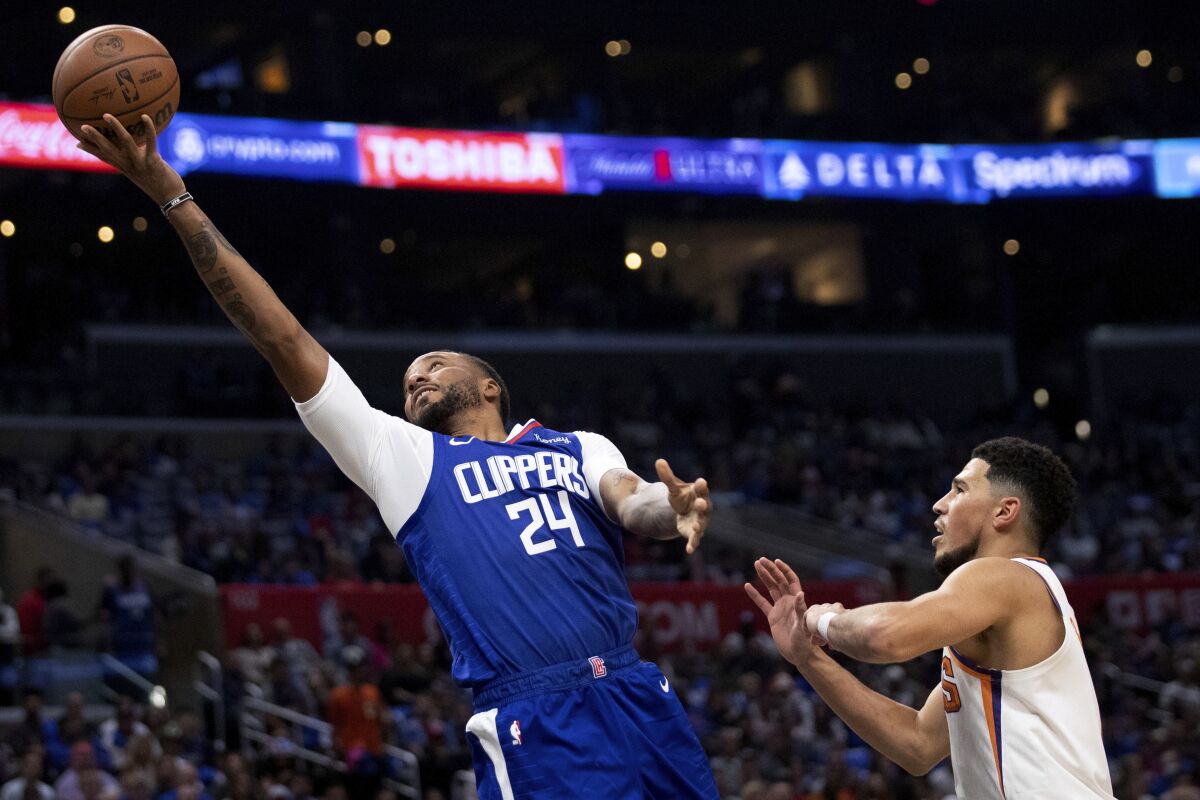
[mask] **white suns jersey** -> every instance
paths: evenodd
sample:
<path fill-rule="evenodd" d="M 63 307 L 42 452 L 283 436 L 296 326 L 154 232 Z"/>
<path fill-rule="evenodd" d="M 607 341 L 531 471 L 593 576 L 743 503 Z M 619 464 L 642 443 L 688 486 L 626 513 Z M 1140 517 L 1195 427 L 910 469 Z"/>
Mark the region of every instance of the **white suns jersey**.
<path fill-rule="evenodd" d="M 1016 558 L 1017 562 L 1035 571 L 1044 581 L 1064 621 L 1064 642 L 1054 654 L 1034 666 L 1017 670 L 993 670 L 977 665 L 949 646 L 943 650 L 941 686 L 949 730 L 953 771 L 959 800 L 1070 800 L 1114 797 L 1102 738 L 1099 708 L 1073 610 L 1058 579 L 1048 565 L 1040 559 Z"/>

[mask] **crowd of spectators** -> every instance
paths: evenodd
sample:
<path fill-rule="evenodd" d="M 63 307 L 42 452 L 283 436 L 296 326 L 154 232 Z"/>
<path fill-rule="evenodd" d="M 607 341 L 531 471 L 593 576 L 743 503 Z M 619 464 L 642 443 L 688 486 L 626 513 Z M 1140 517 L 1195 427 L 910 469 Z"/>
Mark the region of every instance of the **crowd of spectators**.
<path fill-rule="evenodd" d="M 323 742 L 310 731 L 301 743 L 337 758 L 338 768 L 317 767 L 295 756 L 296 741 L 284 720 L 267 718 L 263 726 L 272 736 L 266 744 L 244 749 L 235 725 L 216 732 L 201 709 L 168 710 L 122 697 L 97 720 L 77 693 L 68 694 L 59 715 L 48 716 L 39 691 L 26 692 L 20 721 L 0 736 L 0 800 L 59 797 L 68 800 L 223 800 L 396 798 L 382 780 L 394 770 L 383 745 L 396 744 L 419 758 L 423 800 L 454 799 L 471 759 L 464 728 L 471 711 L 470 697 L 451 682 L 449 656 L 442 643 L 386 645 L 354 630 L 345 616 L 318 646 L 294 636 L 286 619 L 276 619 L 268 636 L 252 624 L 224 661 L 226 689 L 234 710 L 246 690 L 274 704 L 330 721 L 333 735 Z M 779 658 L 769 637 L 747 626 L 708 653 L 662 653 L 644 630 L 636 642 L 643 656 L 658 661 L 676 688 L 706 749 L 723 799 L 732 800 L 947 800 L 954 797 L 952 776 L 946 763 L 922 777 L 911 777 L 869 748 L 830 712 L 800 676 Z M 1083 630 L 1104 716 L 1104 735 L 1117 797 L 1133 800 L 1193 800 L 1199 796 L 1197 727 L 1200 720 L 1200 637 L 1172 622 L 1144 634 L 1096 624 Z M 937 660 L 930 657 L 890 667 L 848 664 L 868 685 L 901 702 L 919 706 L 937 676 Z M 1134 689 L 1103 664 L 1153 679 L 1156 687 Z"/>
<path fill-rule="evenodd" d="M 927 548 L 933 519 L 930 508 L 978 443 L 992 436 L 1018 434 L 1046 443 L 1065 457 L 1079 483 L 1080 504 L 1069 526 L 1051 542 L 1048 556 L 1066 577 L 1108 573 L 1173 572 L 1200 568 L 1200 539 L 1192 535 L 1200 521 L 1200 406 L 1186 407 L 1166 419 L 1127 415 L 1096 426 L 1085 440 L 1062 430 L 1030 408 L 950 429 L 908 413 L 834 411 L 812 398 L 794 373 L 735 375 L 720 407 L 713 397 L 683 396 L 665 380 L 634 392 L 608 393 L 532 409 L 546 424 L 601 431 L 614 440 L 635 471 L 652 476 L 654 458 L 669 457 L 678 474 L 706 476 L 721 505 L 769 501 L 842 526 L 874 532 L 883 542 Z M 224 460 L 195 454 L 197 440 L 180 435 L 122 438 L 99 451 L 81 443 L 55 464 L 23 456 L 0 458 L 0 493 L 47 508 L 229 582 L 311 585 L 326 581 L 407 582 L 413 578 L 369 498 L 346 480 L 317 442 L 301 432 L 278 436 L 252 458 Z M 681 547 L 629 542 L 631 578 L 705 578 L 712 569 L 745 570 L 736 555 L 723 567 L 702 562 L 684 564 Z"/>
<path fill-rule="evenodd" d="M 932 518 L 929 508 L 977 442 L 1014 431 L 1049 444 L 1067 460 L 1080 484 L 1081 505 L 1048 554 L 1063 577 L 1111 573 L 1163 573 L 1200 569 L 1200 410 L 1190 407 L 1169 415 L 1130 415 L 1095 427 L 1086 438 L 1068 437 L 1030 408 L 952 429 L 912 414 L 835 412 L 814 401 L 794 374 L 745 375 L 730 383 L 727 413 L 714 414 L 704 399 L 681 397 L 666 385 L 649 385 L 617 405 L 605 396 L 537 408 L 539 418 L 607 432 L 642 474 L 651 474 L 651 458 L 666 454 L 679 473 L 707 475 L 720 503 L 774 502 L 841 525 L 871 531 L 884 543 L 927 545 Z M 227 461 L 195 455 L 196 443 L 181 434 L 154 439 L 127 437 L 97 452 L 80 445 L 58 464 L 11 458 L 0 465 L 2 491 L 203 570 L 221 581 L 301 585 L 412 581 L 406 564 L 367 497 L 341 477 L 320 446 L 303 434 L 281 435 L 253 458 Z M 395 744 L 417 754 L 428 798 L 449 797 L 454 775 L 470 766 L 464 729 L 470 699 L 450 682 L 446 649 L 395 642 L 385 630 L 360 631 L 352 615 L 342 615 L 317 646 L 293 636 L 285 619 L 266 632 L 251 627 L 224 664 L 233 703 L 248 690 L 277 705 L 331 721 L 335 734 L 325 745 L 348 767 L 341 773 L 308 772 L 297 765 L 282 723 L 267 723 L 279 743 L 248 762 L 204 744 L 189 755 L 151 756 L 151 794 L 125 789 L 127 797 L 366 797 L 390 767 L 383 744 Z M 848 732 L 758 634 L 730 635 L 713 654 L 659 653 L 652 637 L 639 636 L 643 656 L 662 660 L 708 750 L 723 796 L 742 800 L 944 798 L 953 795 L 952 778 L 944 765 L 923 779 L 906 776 Z M 1105 720 L 1105 737 L 1118 797 L 1184 800 L 1200 797 L 1196 772 L 1200 763 L 1200 635 L 1175 620 L 1143 633 L 1105 624 L 1103 617 L 1084 632 Z M 75 758 L 88 786 L 92 760 L 116 782 L 133 781 L 100 740 L 57 742 L 48 737 L 9 750 L 7 775 L 61 781 Z M 717 548 L 689 562 L 671 545 L 630 541 L 627 554 L 630 579 L 742 579 L 750 555 Z M 916 705 L 936 677 L 936 664 L 925 660 L 885 668 L 854 667 L 876 689 Z M 154 734 L 149 753 L 167 752 L 169 722 L 147 707 L 138 719 Z M 0 649 L 11 618 L 0 602 Z M 195 727 L 202 717 L 195 709 L 175 723 Z M 38 576 L 43 588 L 54 585 L 53 574 Z M 55 591 L 40 612 L 49 617 Z"/>

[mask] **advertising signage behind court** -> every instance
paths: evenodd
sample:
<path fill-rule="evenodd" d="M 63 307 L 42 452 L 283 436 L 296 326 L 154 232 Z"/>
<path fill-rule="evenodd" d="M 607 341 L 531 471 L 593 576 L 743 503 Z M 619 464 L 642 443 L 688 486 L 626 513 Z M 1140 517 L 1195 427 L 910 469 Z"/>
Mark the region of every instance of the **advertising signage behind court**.
<path fill-rule="evenodd" d="M 563 164 L 563 139 L 558 134 L 481 133 L 367 126 L 357 126 L 361 185 L 389 188 L 401 187 L 562 194 L 565 190 Z"/>
<path fill-rule="evenodd" d="M 763 182 L 762 171 L 761 142 L 754 140 L 701 140 L 678 138 L 647 138 L 568 134 L 564 138 L 567 161 L 567 191 L 571 193 L 596 195 L 612 190 L 692 192 L 706 194 L 736 194 L 761 195 Z"/>
<path fill-rule="evenodd" d="M 181 113 L 177 115 L 160 139 L 160 153 L 182 174 L 204 172 L 323 181 L 358 182 L 356 126 L 344 123 L 320 122 L 297 122 Z"/>
<path fill-rule="evenodd" d="M 1106 141 L 1025 145 L 955 145 L 856 143 L 738 139 L 713 140 L 543 133 L 452 131 L 180 113 L 163 134 L 159 149 L 181 173 L 199 172 L 351 183 L 370 187 L 590 195 L 619 191 L 749 195 L 787 201 L 821 197 L 964 203 L 985 203 L 1008 199 L 1153 195 L 1164 197 L 1200 197 L 1200 139 Z M 0 103 L 0 166 L 69 170 L 111 171 L 106 165 L 80 151 L 49 105 Z"/>

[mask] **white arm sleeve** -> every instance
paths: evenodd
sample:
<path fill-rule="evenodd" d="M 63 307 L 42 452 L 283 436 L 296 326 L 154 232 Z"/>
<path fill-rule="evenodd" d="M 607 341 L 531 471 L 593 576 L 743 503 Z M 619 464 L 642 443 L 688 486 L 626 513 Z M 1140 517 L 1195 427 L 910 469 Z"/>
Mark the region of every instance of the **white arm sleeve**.
<path fill-rule="evenodd" d="M 590 492 L 596 503 L 603 511 L 603 505 L 600 495 L 600 484 L 604 474 L 613 469 L 627 469 L 626 460 L 617 447 L 607 438 L 599 434 L 583 431 L 575 431 L 575 435 L 579 438 L 583 458 L 582 467 L 583 475 Z"/>
<path fill-rule="evenodd" d="M 360 390 L 336 361 L 330 357 L 325 381 L 319 392 L 309 400 L 295 404 L 304 425 L 327 450 L 343 473 L 368 494 L 376 504 L 387 527 L 395 535 L 418 507 L 432 474 L 433 456 L 433 438 L 430 432 L 370 406 Z"/>

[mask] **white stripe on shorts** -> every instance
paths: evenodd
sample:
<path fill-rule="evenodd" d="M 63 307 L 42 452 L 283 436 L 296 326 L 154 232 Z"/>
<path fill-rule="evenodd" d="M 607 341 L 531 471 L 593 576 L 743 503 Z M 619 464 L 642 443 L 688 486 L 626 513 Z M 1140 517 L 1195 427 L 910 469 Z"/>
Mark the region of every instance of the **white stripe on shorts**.
<path fill-rule="evenodd" d="M 496 726 L 496 719 L 498 712 L 498 708 L 475 714 L 467 722 L 466 731 L 476 736 L 493 765 L 496 778 L 503 800 L 515 800 L 508 775 L 506 763 Z"/>

